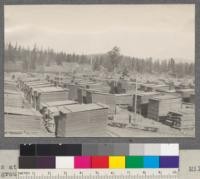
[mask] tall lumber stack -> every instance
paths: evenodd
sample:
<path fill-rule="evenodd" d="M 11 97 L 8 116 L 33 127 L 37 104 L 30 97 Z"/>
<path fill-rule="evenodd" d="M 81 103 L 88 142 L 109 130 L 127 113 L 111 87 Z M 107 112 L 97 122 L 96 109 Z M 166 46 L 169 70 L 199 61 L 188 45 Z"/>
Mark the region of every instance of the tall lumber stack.
<path fill-rule="evenodd" d="M 64 106 L 76 104 L 78 103 L 75 101 L 67 100 L 63 100 L 65 101 L 60 101 L 50 102 L 42 103 L 41 106 L 41 112 L 43 116 L 43 118 L 44 124 L 47 130 L 48 131 L 52 133 L 53 133 L 57 132 L 55 130 L 55 121 L 56 119 L 59 115 L 60 114 L 58 109 L 60 106 Z"/>
<path fill-rule="evenodd" d="M 149 100 L 149 104 L 147 117 L 151 119 L 159 121 L 161 117 L 166 117 L 169 111 L 172 110 L 176 109 L 180 109 L 182 104 L 181 98 L 180 96 L 164 94 L 163 95 L 159 95 L 154 97 Z"/>
<path fill-rule="evenodd" d="M 137 107 L 136 105 L 137 112 L 145 117 L 147 117 L 148 108 L 149 104 L 149 99 L 159 94 L 156 92 L 149 92 L 137 91 L 137 94 L 133 94 L 133 103 L 132 108 L 134 113 L 135 111 L 135 102 L 137 102 Z"/>
<path fill-rule="evenodd" d="M 194 89 L 180 89 L 176 91 L 179 93 L 180 93 L 182 98 L 183 102 L 189 103 L 193 103 L 194 105 L 195 91 Z"/>
<path fill-rule="evenodd" d="M 105 132 L 107 123 L 108 107 L 104 105 L 100 104 L 73 104 L 75 105 L 71 105 L 60 107 L 57 109 L 60 111 L 60 115 L 57 121 L 57 127 L 56 132 L 58 137 L 88 137 L 92 136 L 94 137 L 103 136 Z"/>
<path fill-rule="evenodd" d="M 68 90 L 66 89 L 64 89 L 60 87 L 41 87 L 43 88 L 39 88 L 35 89 L 34 93 L 34 97 L 35 105 L 36 110 L 40 110 L 41 108 L 41 103 L 43 103 L 57 101 L 67 100 L 68 98 Z"/>
<path fill-rule="evenodd" d="M 46 81 L 42 82 L 40 82 L 29 84 L 27 85 L 27 89 L 25 94 L 27 99 L 29 102 L 30 103 L 32 103 L 33 97 L 33 92 L 36 88 L 49 87 L 54 86 L 54 85 Z"/>

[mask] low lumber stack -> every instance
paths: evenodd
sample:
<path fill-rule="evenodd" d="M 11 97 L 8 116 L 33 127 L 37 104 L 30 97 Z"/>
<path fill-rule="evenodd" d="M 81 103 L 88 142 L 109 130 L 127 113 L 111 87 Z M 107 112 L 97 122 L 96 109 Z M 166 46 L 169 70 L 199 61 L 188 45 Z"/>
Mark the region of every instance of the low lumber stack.
<path fill-rule="evenodd" d="M 16 108 L 10 107 L 5 107 L 5 113 L 4 111 L 5 117 L 5 132 L 8 133 L 29 133 L 30 131 L 33 132 L 41 132 L 41 116 L 39 112 L 29 109 Z"/>
<path fill-rule="evenodd" d="M 4 89 L 6 90 L 17 91 L 18 90 L 17 87 L 17 83 L 13 81 L 5 81 L 4 84 Z"/>
<path fill-rule="evenodd" d="M 194 111 L 190 109 L 183 109 L 185 110 L 177 111 L 170 111 L 167 116 L 165 123 L 171 124 L 171 127 L 173 127 L 180 130 L 187 129 L 194 129 L 195 125 L 194 115 Z"/>
<path fill-rule="evenodd" d="M 8 106 L 13 107 L 23 108 L 24 106 L 24 101 L 23 96 L 21 92 L 10 91 L 6 90 L 5 92 L 4 90 L 4 106 Z"/>

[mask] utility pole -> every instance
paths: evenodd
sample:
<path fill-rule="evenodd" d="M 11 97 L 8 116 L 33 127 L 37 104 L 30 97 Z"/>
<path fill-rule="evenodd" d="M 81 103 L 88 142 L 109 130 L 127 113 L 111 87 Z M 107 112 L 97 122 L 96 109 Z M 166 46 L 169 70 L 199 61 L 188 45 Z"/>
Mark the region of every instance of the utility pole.
<path fill-rule="evenodd" d="M 137 118 L 137 71 L 136 73 L 135 86 L 135 92 L 134 105 L 135 121 L 138 119 Z"/>

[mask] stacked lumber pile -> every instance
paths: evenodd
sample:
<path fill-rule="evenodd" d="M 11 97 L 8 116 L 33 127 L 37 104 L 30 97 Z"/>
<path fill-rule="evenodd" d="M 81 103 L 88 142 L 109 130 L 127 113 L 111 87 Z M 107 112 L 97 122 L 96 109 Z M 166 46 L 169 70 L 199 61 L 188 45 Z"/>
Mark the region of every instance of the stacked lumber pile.
<path fill-rule="evenodd" d="M 173 110 L 177 110 L 181 108 L 182 101 L 180 96 L 171 95 L 165 94 L 161 95 L 159 95 L 154 97 L 150 99 L 149 100 L 148 110 L 147 117 L 151 119 L 159 121 L 161 117 L 166 117 L 169 111 Z"/>
<path fill-rule="evenodd" d="M 188 109 L 183 109 L 185 110 L 177 111 L 170 111 L 167 116 L 165 121 L 164 122 L 172 127 L 180 130 L 187 129 L 194 129 L 195 127 L 195 121 L 194 110 Z"/>
<path fill-rule="evenodd" d="M 19 133 L 34 132 L 40 132 L 41 130 L 41 117 L 40 113 L 31 109 L 25 109 L 13 107 L 5 107 L 4 116 L 5 114 L 5 132 L 8 133 L 15 133 L 15 132 Z"/>
<path fill-rule="evenodd" d="M 75 101 L 67 100 L 63 100 L 65 101 L 60 101 L 50 102 L 42 103 L 41 106 L 41 112 L 43 116 L 43 119 L 44 125 L 47 131 L 51 133 L 55 133 L 55 122 L 54 118 L 59 115 L 59 110 L 57 110 L 59 106 L 64 106 L 76 104 L 78 103 Z"/>
<path fill-rule="evenodd" d="M 32 103 L 33 93 L 34 90 L 38 88 L 46 87 L 50 87 L 54 86 L 54 85 L 48 82 L 41 82 L 43 83 L 32 84 L 28 86 L 25 94 L 26 98 L 29 102 L 30 103 Z"/>
<path fill-rule="evenodd" d="M 19 88 L 23 91 L 25 91 L 25 89 L 26 83 L 36 81 L 40 81 L 40 79 L 36 77 L 30 77 L 28 78 L 24 78 L 19 80 L 18 83 Z"/>
<path fill-rule="evenodd" d="M 16 91 L 18 90 L 17 85 L 17 83 L 13 81 L 4 81 L 4 88 L 5 90 Z"/>
<path fill-rule="evenodd" d="M 20 92 L 10 91 L 6 90 L 8 91 L 4 91 L 4 106 L 8 106 L 13 107 L 23 108 L 24 106 L 24 101 L 23 94 Z"/>
<path fill-rule="evenodd" d="M 109 106 L 109 113 L 113 114 L 114 112 L 115 114 L 116 103 L 116 99 L 114 94 L 104 93 L 97 91 L 92 90 L 88 90 L 86 94 L 87 96 L 87 100 L 89 104 L 89 102 L 92 103 L 101 103 L 106 105 Z"/>
<path fill-rule="evenodd" d="M 103 136 L 106 129 L 108 112 L 108 107 L 104 105 L 100 104 L 76 104 L 72 105 L 64 106 L 57 108 L 60 112 L 60 116 L 59 117 L 56 121 L 57 121 L 57 131 L 56 133 L 58 137 L 92 137 L 90 136 L 96 137 Z"/>
<path fill-rule="evenodd" d="M 115 96 L 117 106 L 118 105 L 122 105 L 123 107 L 123 105 L 128 106 L 132 105 L 132 95 L 130 94 L 114 94 Z"/>
<path fill-rule="evenodd" d="M 40 87 L 42 88 L 38 88 L 34 89 L 34 97 L 33 97 L 36 104 L 35 107 L 36 105 L 36 110 L 40 110 L 41 109 L 41 105 L 42 103 L 51 102 L 67 100 L 68 98 L 68 93 L 69 93 L 67 89 L 64 89 L 60 87 Z"/>

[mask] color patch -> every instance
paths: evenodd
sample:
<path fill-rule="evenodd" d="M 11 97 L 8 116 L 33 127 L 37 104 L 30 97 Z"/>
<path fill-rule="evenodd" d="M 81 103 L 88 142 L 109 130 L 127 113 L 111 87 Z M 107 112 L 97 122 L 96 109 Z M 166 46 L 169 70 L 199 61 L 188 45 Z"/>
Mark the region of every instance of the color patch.
<path fill-rule="evenodd" d="M 40 156 L 78 156 L 82 154 L 82 145 L 80 144 L 64 144 L 60 145 L 56 144 L 38 144 L 37 147 L 37 155 Z"/>
<path fill-rule="evenodd" d="M 82 155 L 85 156 L 89 156 L 93 155 L 94 156 L 98 155 L 98 144 L 83 144 L 82 147 Z"/>
<path fill-rule="evenodd" d="M 160 159 L 160 168 L 179 168 L 179 157 L 177 156 L 161 156 Z"/>
<path fill-rule="evenodd" d="M 21 144 L 20 147 L 20 156 L 35 156 L 36 154 L 36 145 L 32 144 L 30 145 L 26 144 L 28 145 Z"/>
<path fill-rule="evenodd" d="M 92 156 L 91 161 L 91 167 L 94 168 L 109 168 L 109 157 L 107 156 Z"/>
<path fill-rule="evenodd" d="M 161 144 L 145 144 L 144 147 L 144 155 L 147 156 L 160 156 L 161 150 Z"/>
<path fill-rule="evenodd" d="M 91 168 L 91 157 L 89 156 L 75 156 L 74 161 L 74 167 L 77 168 Z"/>
<path fill-rule="evenodd" d="M 113 144 L 107 143 L 103 144 L 105 143 L 101 143 L 99 144 L 98 145 L 98 151 L 97 155 L 103 156 L 108 155 L 106 156 L 113 155 L 113 151 L 114 147 Z"/>
<path fill-rule="evenodd" d="M 159 157 L 157 156 L 144 156 L 144 168 L 159 168 Z"/>
<path fill-rule="evenodd" d="M 162 144 L 161 147 L 161 152 L 160 156 L 179 156 L 179 145 L 177 144 Z"/>
<path fill-rule="evenodd" d="M 143 156 L 126 156 L 126 168 L 143 168 L 144 166 L 144 160 Z"/>
<path fill-rule="evenodd" d="M 138 156 L 143 156 L 144 154 L 144 144 L 129 144 L 129 155 Z"/>
<path fill-rule="evenodd" d="M 117 156 L 120 155 L 129 155 L 129 144 L 123 143 L 116 143 L 114 144 L 113 145 L 113 153 L 111 155 Z"/>
<path fill-rule="evenodd" d="M 42 157 L 37 157 L 36 162 L 36 167 L 40 169 L 55 169 L 55 157 L 51 156 L 46 156 Z"/>
<path fill-rule="evenodd" d="M 36 167 L 36 157 L 19 157 L 19 169 L 35 169 Z"/>
<path fill-rule="evenodd" d="M 56 169 L 73 169 L 74 167 L 74 157 L 70 156 L 67 157 L 59 156 L 57 157 L 56 158 Z"/>
<path fill-rule="evenodd" d="M 121 169 L 125 168 L 125 156 L 109 156 L 109 168 L 114 169 Z"/>

